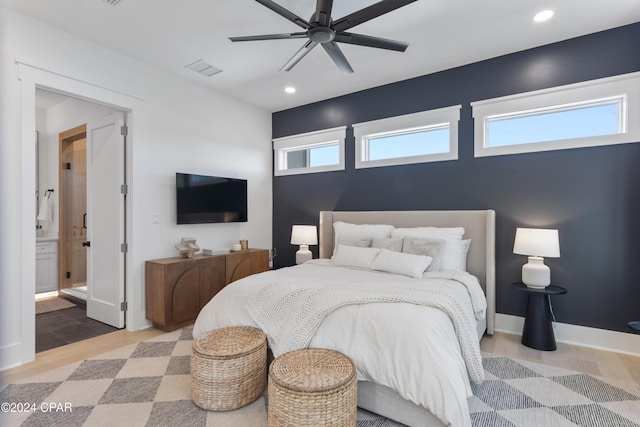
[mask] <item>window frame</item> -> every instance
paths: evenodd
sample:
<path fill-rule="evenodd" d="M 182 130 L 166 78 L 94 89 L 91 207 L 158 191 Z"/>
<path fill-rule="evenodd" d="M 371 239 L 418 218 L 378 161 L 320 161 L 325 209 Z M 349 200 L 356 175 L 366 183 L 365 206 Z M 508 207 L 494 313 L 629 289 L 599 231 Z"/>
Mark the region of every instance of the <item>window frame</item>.
<path fill-rule="evenodd" d="M 474 157 L 483 157 L 537 152 L 640 142 L 640 121 L 629 119 L 633 117 L 640 117 L 640 72 L 633 73 L 593 80 L 535 91 L 473 102 L 471 104 L 474 121 Z M 542 112 L 552 113 L 573 110 L 597 105 L 616 100 L 620 103 L 618 122 L 619 133 L 608 135 L 602 135 L 488 147 L 488 124 L 492 121 L 530 116 Z"/>
<path fill-rule="evenodd" d="M 460 119 L 460 111 L 463 105 L 457 105 L 436 109 L 353 124 L 355 143 L 355 169 L 433 162 L 452 160 L 458 160 L 458 123 Z M 449 128 L 449 152 L 373 160 L 367 160 L 369 150 L 368 141 L 377 137 L 386 137 L 414 133 L 421 130 L 436 130 L 445 128 Z"/>
<path fill-rule="evenodd" d="M 274 176 L 281 176 L 323 172 L 331 171 L 344 170 L 345 166 L 344 146 L 345 144 L 347 125 L 333 128 L 299 134 L 273 139 L 274 161 Z M 291 151 L 303 150 L 324 147 L 335 144 L 336 142 L 339 148 L 339 160 L 338 164 L 311 167 L 311 166 L 287 169 L 287 161 L 286 154 Z"/>

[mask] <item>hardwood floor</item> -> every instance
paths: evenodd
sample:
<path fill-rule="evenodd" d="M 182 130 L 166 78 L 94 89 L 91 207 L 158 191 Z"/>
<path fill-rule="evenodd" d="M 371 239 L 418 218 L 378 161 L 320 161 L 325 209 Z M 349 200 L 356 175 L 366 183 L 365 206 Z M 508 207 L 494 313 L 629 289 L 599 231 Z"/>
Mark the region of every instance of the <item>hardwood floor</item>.
<path fill-rule="evenodd" d="M 0 372 L 0 384 L 10 383 L 39 374 L 79 361 L 122 347 L 158 336 L 167 332 L 154 328 L 132 332 L 125 330 L 120 330 L 96 337 L 37 353 L 35 361 L 7 370 Z"/>
<path fill-rule="evenodd" d="M 582 372 L 598 376 L 633 381 L 640 385 L 640 357 L 566 344 L 558 343 L 558 350 L 551 352 L 538 351 L 523 346 L 520 342 L 520 336 L 497 332 L 494 336 L 485 336 L 481 342 L 481 351 Z M 145 330 L 133 332 L 121 330 L 83 341 L 63 346 L 37 354 L 35 361 L 0 373 L 0 383 L 10 383 L 101 354 L 119 347 L 146 340 L 165 333 L 160 329 L 151 328 Z"/>
<path fill-rule="evenodd" d="M 485 336 L 481 342 L 481 351 L 510 357 L 581 372 L 598 376 L 636 382 L 640 386 L 640 356 L 635 356 L 590 348 L 558 342 L 556 351 L 540 351 L 529 348 L 521 344 L 519 335 L 496 332 L 494 336 Z"/>

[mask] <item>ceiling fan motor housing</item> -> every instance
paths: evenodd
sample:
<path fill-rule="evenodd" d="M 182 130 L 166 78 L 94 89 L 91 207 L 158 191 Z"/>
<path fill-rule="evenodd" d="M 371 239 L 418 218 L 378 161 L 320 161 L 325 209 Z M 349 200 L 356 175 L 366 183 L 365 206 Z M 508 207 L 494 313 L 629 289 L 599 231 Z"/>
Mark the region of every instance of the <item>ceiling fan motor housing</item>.
<path fill-rule="evenodd" d="M 327 26 L 314 26 L 307 31 L 308 38 L 314 41 L 320 43 L 324 43 L 332 41 L 335 37 L 335 31 Z"/>

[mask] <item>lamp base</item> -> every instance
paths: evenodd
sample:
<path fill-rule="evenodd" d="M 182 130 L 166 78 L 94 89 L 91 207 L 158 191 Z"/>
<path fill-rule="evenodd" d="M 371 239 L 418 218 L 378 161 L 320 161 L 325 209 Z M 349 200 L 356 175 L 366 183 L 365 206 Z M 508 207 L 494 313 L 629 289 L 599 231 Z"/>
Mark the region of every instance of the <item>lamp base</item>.
<path fill-rule="evenodd" d="M 537 289 L 545 289 L 550 283 L 550 270 L 548 266 L 544 264 L 544 258 L 531 255 L 528 259 L 529 263 L 522 265 L 522 281 L 527 287 Z"/>
<path fill-rule="evenodd" d="M 304 245 L 300 244 L 299 249 L 296 253 L 296 264 L 302 264 L 312 259 L 312 253 L 309 249 L 309 245 Z"/>

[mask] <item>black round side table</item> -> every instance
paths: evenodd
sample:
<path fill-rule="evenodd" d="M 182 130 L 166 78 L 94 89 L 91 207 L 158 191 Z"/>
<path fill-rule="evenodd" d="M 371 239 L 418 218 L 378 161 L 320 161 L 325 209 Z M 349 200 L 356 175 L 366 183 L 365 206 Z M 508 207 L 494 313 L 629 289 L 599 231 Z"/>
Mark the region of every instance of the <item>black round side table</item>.
<path fill-rule="evenodd" d="M 510 286 L 516 290 L 528 293 L 528 299 L 523 331 L 521 342 L 525 346 L 539 350 L 548 351 L 552 351 L 557 349 L 552 323 L 553 318 L 552 314 L 550 301 L 551 295 L 567 294 L 567 290 L 563 287 L 551 285 L 541 289 L 527 287 L 524 283 L 514 283 Z"/>

